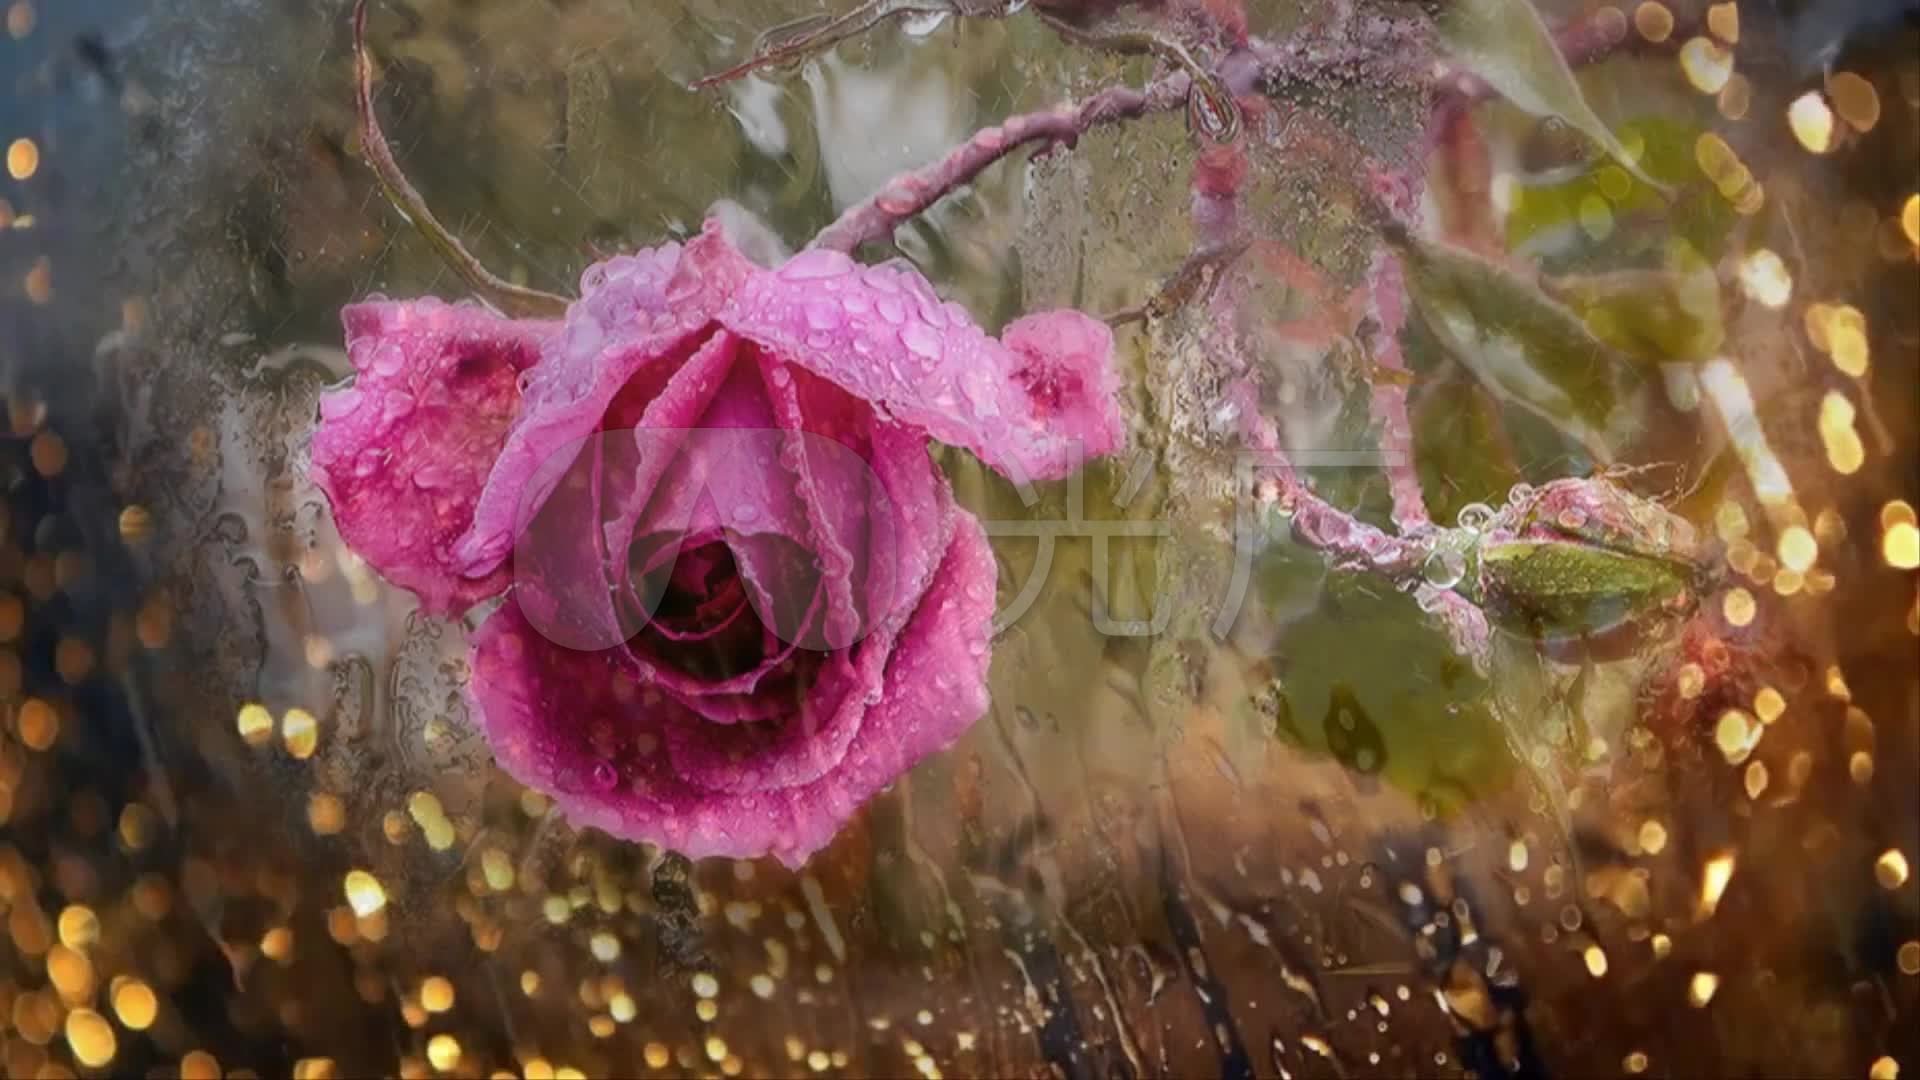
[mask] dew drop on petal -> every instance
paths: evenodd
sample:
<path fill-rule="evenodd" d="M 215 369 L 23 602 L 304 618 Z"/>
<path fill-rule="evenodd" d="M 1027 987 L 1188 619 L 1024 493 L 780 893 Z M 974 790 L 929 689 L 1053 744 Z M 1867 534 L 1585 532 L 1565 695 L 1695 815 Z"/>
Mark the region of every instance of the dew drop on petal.
<path fill-rule="evenodd" d="M 905 326 L 900 332 L 900 339 L 903 345 L 915 355 L 925 359 L 933 359 L 939 355 L 940 338 L 935 330 L 920 321 Z"/>
<path fill-rule="evenodd" d="M 368 368 L 375 374 L 385 377 L 397 375 L 405 365 L 405 354 L 399 346 L 390 343 L 377 346 L 369 360 Z"/>

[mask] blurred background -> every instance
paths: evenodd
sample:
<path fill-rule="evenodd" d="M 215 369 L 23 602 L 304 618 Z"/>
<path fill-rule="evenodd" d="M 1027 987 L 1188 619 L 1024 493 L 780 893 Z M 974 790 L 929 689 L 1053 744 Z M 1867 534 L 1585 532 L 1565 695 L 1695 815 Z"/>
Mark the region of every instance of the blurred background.
<path fill-rule="evenodd" d="M 1587 100 L 1681 198 L 1652 206 L 1561 126 L 1489 101 L 1472 114 L 1496 180 L 1435 171 L 1429 214 L 1568 287 L 1589 323 L 1654 352 L 1683 387 L 1632 425 L 1634 480 L 1725 546 L 1727 582 L 1631 656 L 1594 658 L 1502 638 L 1486 671 L 1458 657 L 1410 597 L 1277 539 L 1258 556 L 1252 599 L 1224 639 L 1209 632 L 1231 565 L 1230 448 L 1205 438 L 1207 338 L 1178 312 L 1120 332 L 1149 483 L 1128 485 L 1126 461 L 1028 499 L 956 452 L 942 458 L 964 502 L 988 519 L 1151 517 L 1161 536 L 1059 544 L 1034 607 L 997 641 L 991 710 L 959 744 L 903 777 L 800 873 L 769 862 L 686 861 L 573 828 L 496 770 L 468 712 L 464 625 L 421 617 L 342 546 L 304 466 L 318 392 L 346 376 L 338 309 L 368 294 L 457 296 L 457 281 L 379 197 L 354 139 L 346 5 L 332 0 L 0 0 L 0 397 L 0 916 L 0 1073 L 33 1076 L 709 1075 L 1032 1076 L 1920 1076 L 1920 599 L 1920 38 L 1903 3 L 1620 3 L 1632 47 L 1580 74 Z M 694 94 L 685 83 L 742 57 L 762 30 L 821 9 L 800 0 L 414 0 L 373 4 L 378 107 L 401 162 L 446 222 L 501 274 L 564 294 L 598 256 L 689 235 L 719 199 L 794 250 L 847 205 L 1004 116 L 1149 76 L 1151 63 L 1068 47 L 1035 18 L 903 20 L 800 66 Z M 1070 151 L 1000 164 L 863 256 L 906 258 L 989 328 L 1044 306 L 1114 312 L 1153 296 L 1195 246 L 1188 193 L 1198 147 L 1178 113 L 1094 132 Z M 1259 238 L 1350 287 L 1378 245 L 1332 194 L 1354 180 L 1327 138 L 1401 165 L 1419 161 L 1425 98 L 1410 77 L 1271 86 L 1247 206 Z M 1418 469 L 1437 518 L 1591 466 L 1550 427 L 1494 395 L 1416 327 L 1405 336 Z M 1314 329 L 1315 300 L 1257 259 L 1235 267 L 1252 299 L 1239 332 L 1288 428 L 1326 447 L 1368 447 L 1369 348 Z M 1679 237 L 1709 265 L 1707 300 L 1674 313 L 1596 285 L 1661 263 Z M 1274 40 L 1328 26 L 1343 8 L 1304 0 L 1249 4 L 1252 31 Z M 1330 469 L 1315 482 L 1337 504 L 1385 523 L 1384 477 Z M 1126 619 L 1176 612 L 1156 638 L 1098 634 L 1092 606 Z M 1030 540 L 999 544 L 1004 602 L 1041 558 Z M 1603 4 L 1553 2 L 1548 18 L 1594 17 Z"/>

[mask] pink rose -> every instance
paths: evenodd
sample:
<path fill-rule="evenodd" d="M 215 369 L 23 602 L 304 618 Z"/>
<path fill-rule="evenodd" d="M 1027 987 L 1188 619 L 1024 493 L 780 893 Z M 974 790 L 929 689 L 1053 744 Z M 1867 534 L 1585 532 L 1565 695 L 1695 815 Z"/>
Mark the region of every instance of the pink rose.
<path fill-rule="evenodd" d="M 505 594 L 474 637 L 472 696 L 500 764 L 520 781 L 551 796 L 570 820 L 693 855 L 774 856 L 795 867 L 828 842 L 859 805 L 923 757 L 950 744 L 984 711 L 996 567 L 979 522 L 959 507 L 927 451 L 929 438 L 964 447 L 1014 478 L 1056 479 L 1121 442 L 1108 328 L 1073 311 L 1021 318 L 995 341 L 911 270 L 862 266 L 835 252 L 809 251 L 770 271 L 748 262 L 711 222 L 697 239 L 595 264 L 562 321 L 515 320 L 436 301 L 358 303 L 343 314 L 356 381 L 322 398 L 311 466 L 346 542 L 389 580 L 416 593 L 427 611 L 449 614 Z"/>

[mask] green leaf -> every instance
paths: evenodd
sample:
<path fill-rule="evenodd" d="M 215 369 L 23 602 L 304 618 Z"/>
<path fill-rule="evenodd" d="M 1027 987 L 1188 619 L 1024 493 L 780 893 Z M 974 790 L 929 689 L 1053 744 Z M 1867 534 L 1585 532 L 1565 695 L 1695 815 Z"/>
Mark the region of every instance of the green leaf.
<path fill-rule="evenodd" d="M 1428 505 L 1435 521 L 1452 522 L 1463 508 L 1474 503 L 1498 503 L 1520 478 L 1498 406 L 1478 384 L 1455 365 L 1448 364 L 1449 373 L 1424 385 L 1417 393 L 1412 407 L 1416 466 Z"/>
<path fill-rule="evenodd" d="M 1638 434 L 1648 384 L 1645 376 L 1594 335 L 1579 317 L 1522 277 L 1472 253 L 1446 245 L 1430 243 L 1395 227 L 1384 234 L 1401 257 L 1409 295 L 1419 316 L 1444 349 L 1467 368 L 1493 396 L 1536 414 L 1585 449 L 1597 463 L 1611 464 L 1618 448 Z"/>
<path fill-rule="evenodd" d="M 1712 356 L 1725 341 L 1719 284 L 1714 268 L 1682 243 L 1675 243 L 1665 269 L 1615 271 L 1590 275 L 1569 275 L 1547 281 L 1546 290 L 1578 312 L 1595 337 L 1633 357 L 1651 363 L 1702 361 Z"/>
<path fill-rule="evenodd" d="M 1513 105 L 1535 116 L 1556 116 L 1588 137 L 1636 178 L 1667 196 L 1672 190 L 1645 173 L 1626 148 L 1590 106 L 1548 29 L 1528 0 L 1447 0 L 1436 17 L 1441 39 L 1458 65 L 1485 81 Z"/>
<path fill-rule="evenodd" d="M 1644 217 L 1665 223 L 1666 229 L 1634 230 L 1650 234 L 1676 235 L 1713 258 L 1724 253 L 1725 238 L 1739 215 L 1712 185 L 1702 185 L 1694 150 L 1698 137 L 1708 127 L 1691 116 L 1640 115 L 1619 125 L 1620 138 L 1638 152 L 1638 162 L 1645 173 L 1680 190 L 1673 199 L 1665 199 L 1603 155 L 1572 171 L 1559 167 L 1542 176 L 1516 172 L 1503 228 L 1510 253 L 1541 258 L 1566 247 L 1563 237 L 1580 234 L 1583 210 L 1592 205 L 1604 206 L 1616 220 Z M 1609 246 L 1620 246 L 1625 234 L 1616 230 Z M 1611 79 L 1631 78 L 1630 72 L 1610 73 Z M 1583 238 L 1575 246 L 1588 249 L 1592 243 Z"/>
<path fill-rule="evenodd" d="M 1286 579 L 1284 609 L 1294 612 L 1268 660 L 1277 676 L 1257 691 L 1249 703 L 1274 736 L 1310 752 L 1327 754 L 1351 769 L 1427 799 L 1444 812 L 1469 806 L 1510 784 L 1514 770 L 1504 730 L 1490 709 L 1490 688 L 1409 597 L 1364 574 L 1324 573 L 1321 555 L 1289 545 L 1275 545 L 1259 571 L 1270 604 L 1274 582 Z M 1287 570 L 1272 566 L 1275 561 L 1297 564 Z"/>

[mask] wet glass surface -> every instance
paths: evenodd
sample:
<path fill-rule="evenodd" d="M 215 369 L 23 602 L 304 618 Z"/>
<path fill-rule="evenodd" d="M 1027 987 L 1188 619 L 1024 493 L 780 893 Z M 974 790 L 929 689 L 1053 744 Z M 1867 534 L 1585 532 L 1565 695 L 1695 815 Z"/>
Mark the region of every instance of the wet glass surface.
<path fill-rule="evenodd" d="M 696 92 L 688 84 L 817 24 L 820 6 L 791 0 L 374 3 L 375 111 L 407 176 L 480 261 L 509 282 L 572 297 L 602 257 L 697 235 L 711 214 L 750 260 L 776 266 L 851 208 L 1007 119 L 1125 87 L 1177 87 L 1125 119 L 1019 149 L 856 250 L 862 263 L 903 260 L 990 333 L 1046 308 L 1111 317 L 1126 445 L 1064 480 L 1019 484 L 953 445 L 932 450 L 960 506 L 986 523 L 999 585 L 985 715 L 868 801 L 807 863 L 686 857 L 584 826 L 500 769 L 476 711 L 470 640 L 490 610 L 431 617 L 344 542 L 311 470 L 320 395 L 351 375 L 340 309 L 370 296 L 464 298 L 470 290 L 388 203 L 360 155 L 347 4 L 13 0 L 1 43 L 0 388 L 6 399 L 0 526 L 0 1070 L 9 1075 L 1874 1076 L 1920 1074 L 1919 692 L 1920 38 L 1899 4 L 1542 4 L 1538 40 L 1519 1 L 1044 3 L 891 18 L 830 48 Z"/>

